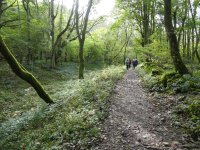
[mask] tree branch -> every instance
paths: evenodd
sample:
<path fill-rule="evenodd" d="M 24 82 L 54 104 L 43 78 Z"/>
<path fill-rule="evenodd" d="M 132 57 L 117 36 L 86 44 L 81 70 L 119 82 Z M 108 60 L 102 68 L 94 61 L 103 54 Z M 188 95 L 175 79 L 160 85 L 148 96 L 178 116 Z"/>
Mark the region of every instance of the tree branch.
<path fill-rule="evenodd" d="M 17 0 L 14 1 L 14 2 L 7 7 L 2 10 L 1 9 L 0 15 L 5 11 L 14 5 Z M 1 1 L 2 1 L 3 0 L 1 0 Z"/>
<path fill-rule="evenodd" d="M 70 25 L 74 12 L 74 4 L 73 4 L 72 8 L 69 19 L 68 20 L 66 27 L 60 32 L 56 39 L 56 42 L 54 44 L 54 49 L 56 47 L 60 39 L 65 32 L 69 29 Z"/>
<path fill-rule="evenodd" d="M 2 22 L 0 22 L 0 29 L 5 26 L 6 26 L 7 23 L 11 23 L 12 22 L 20 20 L 17 18 L 18 19 L 9 20 Z"/>

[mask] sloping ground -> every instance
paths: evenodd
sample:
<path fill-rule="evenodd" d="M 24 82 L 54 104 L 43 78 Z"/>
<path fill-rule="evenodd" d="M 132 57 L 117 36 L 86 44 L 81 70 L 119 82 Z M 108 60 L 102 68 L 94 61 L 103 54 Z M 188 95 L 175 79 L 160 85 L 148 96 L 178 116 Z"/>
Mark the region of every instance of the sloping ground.
<path fill-rule="evenodd" d="M 141 86 L 139 82 L 138 78 L 134 70 L 128 70 L 124 77 L 116 86 L 110 110 L 110 115 L 102 126 L 102 141 L 93 149 L 98 150 L 166 150 L 176 150 L 184 150 L 182 149 L 195 150 L 200 149 L 200 144 L 193 143 L 186 134 L 184 134 L 179 130 L 175 128 L 170 116 L 173 103 L 176 97 L 171 97 L 167 96 L 161 97 L 154 95 L 148 95 Z"/>
<path fill-rule="evenodd" d="M 103 120 L 107 114 L 109 99 L 111 93 L 117 80 L 121 79 L 125 70 L 122 66 L 108 66 L 110 67 L 95 68 L 91 70 L 88 69 L 84 80 L 76 80 L 77 76 L 73 70 L 69 71 L 68 67 L 57 70 L 47 71 L 38 69 L 40 80 L 44 82 L 44 87 L 56 102 L 54 105 L 48 106 L 43 102 L 29 85 L 24 84 L 13 75 L 12 79 L 13 83 L 9 83 L 9 88 L 5 90 L 4 86 L 8 88 L 4 81 L 8 78 L 5 78 L 9 70 L 5 73 L 5 77 L 1 75 L 2 83 L 0 87 L 0 104 L 5 104 L 1 107 L 1 115 L 5 113 L 7 107 L 6 115 L 2 116 L 2 123 L 0 120 L 0 150 L 23 150 L 62 150 L 64 149 L 69 150 L 90 149 L 93 143 L 96 142 L 99 136 L 99 130 L 98 126 L 101 120 Z M 12 92 L 14 96 L 10 97 L 9 101 L 3 97 Z M 31 108 L 25 107 L 30 103 Z M 17 96 L 18 92 L 21 92 L 21 96 Z M 20 83 L 20 88 L 18 88 L 17 83 Z M 17 107 L 23 105 L 22 108 Z M 71 78 L 67 75 L 70 74 Z"/>

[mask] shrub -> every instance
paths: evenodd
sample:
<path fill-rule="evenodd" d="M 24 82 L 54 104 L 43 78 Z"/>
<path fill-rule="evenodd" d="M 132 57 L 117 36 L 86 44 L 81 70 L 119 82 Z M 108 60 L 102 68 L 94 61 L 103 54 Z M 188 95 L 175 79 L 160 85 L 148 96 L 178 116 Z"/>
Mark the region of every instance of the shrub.
<path fill-rule="evenodd" d="M 186 132 L 190 134 L 194 140 L 198 140 L 198 138 L 200 134 L 200 100 L 194 99 L 192 100 L 185 100 L 184 104 L 177 106 L 175 113 L 179 116 L 181 115 L 182 120 L 183 118 L 182 122 L 184 122 L 183 124 L 183 128 L 184 128 Z"/>

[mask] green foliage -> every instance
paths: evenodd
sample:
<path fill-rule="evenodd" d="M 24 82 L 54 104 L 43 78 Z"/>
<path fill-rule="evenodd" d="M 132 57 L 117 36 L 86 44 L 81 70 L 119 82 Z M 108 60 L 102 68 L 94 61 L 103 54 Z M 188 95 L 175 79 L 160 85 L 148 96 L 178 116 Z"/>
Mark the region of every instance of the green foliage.
<path fill-rule="evenodd" d="M 92 33 L 92 36 L 87 38 L 84 47 L 84 57 L 87 64 L 94 63 L 96 64 L 100 62 L 104 62 L 103 61 L 104 45 L 102 39 L 100 38 L 100 34 L 98 30 L 97 30 Z M 78 56 L 79 48 L 78 41 L 74 41 L 74 42 L 69 43 L 66 48 L 66 52 L 67 54 L 68 60 L 76 62 L 78 61 Z"/>
<path fill-rule="evenodd" d="M 169 86 L 169 81 L 171 84 L 175 81 L 173 80 L 179 77 L 180 77 L 177 73 L 173 71 L 168 71 L 170 72 L 164 72 L 163 76 L 162 74 L 160 81 L 161 79 L 161 82 L 165 88 L 166 87 Z"/>
<path fill-rule="evenodd" d="M 159 64 L 155 65 L 155 61 L 151 61 L 153 62 L 140 64 L 137 69 L 144 82 L 144 83 L 148 89 L 152 92 L 157 91 L 155 92 L 160 92 L 167 91 L 170 93 L 185 93 L 183 94 L 190 93 L 194 93 L 198 95 L 200 91 L 200 82 L 199 71 L 195 71 L 193 75 L 194 76 L 192 76 L 188 74 L 182 76 L 177 73 L 172 69 L 171 70 L 168 64 L 162 65 L 162 68 L 157 66 Z M 181 122 L 182 126 L 181 127 L 195 140 L 197 140 L 200 134 L 200 105 L 199 96 L 195 97 L 187 98 L 182 104 L 182 101 L 177 101 L 180 103 L 177 107 L 175 111 L 177 115 L 176 119 Z M 152 71 L 159 69 L 160 69 L 162 73 L 158 75 L 152 75 Z"/>
<path fill-rule="evenodd" d="M 78 62 L 78 51 L 79 53 L 78 41 L 74 41 L 74 42 L 69 43 L 66 48 L 66 51 L 68 55 L 67 54 L 68 60 L 75 62 Z"/>
<path fill-rule="evenodd" d="M 103 51 L 104 53 L 103 45 L 103 41 L 99 38 L 99 34 L 94 32 L 92 36 L 92 38 L 88 38 L 85 44 L 85 51 L 84 55 L 87 63 L 94 63 L 101 62 L 103 59 Z"/>
<path fill-rule="evenodd" d="M 138 58 L 140 65 L 137 69 L 150 91 L 155 91 L 160 92 L 167 91 L 174 93 L 200 92 L 200 87 L 199 68 L 190 60 L 190 56 L 185 59 L 195 76 L 185 75 L 181 77 L 174 71 L 172 66 L 168 48 L 168 44 L 162 23 L 163 15 L 163 4 L 154 0 L 150 1 L 146 0 L 132 1 L 127 1 L 117 0 L 117 5 L 120 10 L 116 10 L 117 20 L 111 25 L 101 24 L 96 28 L 90 31 L 90 36 L 87 36 L 84 49 L 84 55 L 86 66 L 87 67 L 93 64 L 92 68 L 86 68 L 86 77 L 83 81 L 75 80 L 78 75 L 78 65 L 73 63 L 66 64 L 51 71 L 45 70 L 41 70 L 37 64 L 44 66 L 48 66 L 49 62 L 51 45 L 49 7 L 46 1 L 39 3 L 39 10 L 33 0 L 27 0 L 30 4 L 31 15 L 30 20 L 30 40 L 27 39 L 28 28 L 26 13 L 20 0 L 19 3 L 19 13 L 16 4 L 1 15 L 1 21 L 4 21 L 19 18 L 20 20 L 6 24 L 11 27 L 3 27 L 0 31 L 11 49 L 20 61 L 24 62 L 27 56 L 29 47 L 36 61 L 35 67 L 28 65 L 27 68 L 32 70 L 37 77 L 45 84 L 45 88 L 59 104 L 48 108 L 42 105 L 32 88 L 19 80 L 10 71 L 6 69 L 9 66 L 1 66 L 0 71 L 0 108 L 1 112 L 0 121 L 2 122 L 7 121 L 1 133 L 7 133 L 11 134 L 1 141 L 5 148 L 12 147 L 15 149 L 23 149 L 23 144 L 28 149 L 64 149 L 80 149 L 80 147 L 86 149 L 91 145 L 91 141 L 95 141 L 99 131 L 96 125 L 102 119 L 106 116 L 106 111 L 109 103 L 108 98 L 113 87 L 113 83 L 122 76 L 123 70 L 121 67 L 116 67 L 112 66 L 103 70 L 95 67 L 101 62 L 108 64 L 122 64 L 124 61 L 124 57 Z M 56 49 L 61 51 L 61 62 L 65 54 L 67 62 L 79 62 L 78 55 L 79 50 L 78 41 L 69 42 L 65 33 L 60 43 L 65 42 L 66 46 Z M 184 17 L 184 12 L 187 8 L 188 14 L 190 10 L 185 5 L 186 1 L 174 1 L 172 11 L 175 11 L 178 5 L 177 16 L 177 34 L 181 29 L 181 23 Z M 148 45 L 142 47 L 144 31 L 143 18 L 146 15 L 139 15 L 144 13 L 143 8 L 146 3 L 149 18 L 148 37 Z M 59 16 L 55 20 L 55 36 L 60 32 L 59 27 L 64 28 L 66 20 L 70 14 L 65 8 L 62 17 L 62 26 L 60 25 Z M 186 22 L 183 28 L 185 33 L 189 38 L 194 25 L 190 15 L 186 15 Z M 132 34 L 126 49 L 122 47 L 127 35 Z M 188 40 L 186 39 L 180 41 L 180 52 L 182 52 L 183 45 L 182 41 Z M 195 0 L 192 5 L 197 6 L 198 2 Z M 76 33 L 72 32 L 72 37 L 76 37 Z M 38 60 L 42 51 L 42 60 Z M 193 105 L 190 111 L 197 109 Z M 15 118 L 9 123 L 9 118 Z M 199 24 L 198 19 L 195 24 Z M 58 16 L 60 12 L 58 7 Z M 92 20 L 89 25 L 93 24 Z M 192 115 L 188 115 L 189 119 Z"/>
<path fill-rule="evenodd" d="M 107 116 L 109 105 L 109 97 L 112 91 L 114 83 L 121 78 L 125 70 L 121 67 L 112 66 L 105 68 L 96 70 L 95 68 L 87 68 L 91 71 L 86 71 L 87 73 L 84 80 L 76 80 L 73 78 L 76 68 L 69 69 L 69 65 L 67 69 L 63 67 L 59 69 L 51 71 L 52 77 L 45 70 L 41 76 L 46 84 L 45 86 L 50 92 L 55 100 L 57 100 L 55 105 L 47 106 L 40 102 L 33 100 L 30 111 L 28 108 L 20 110 L 20 114 L 11 119 L 1 123 L 0 132 L 1 136 L 0 141 L 1 148 L 6 149 L 21 149 L 24 147 L 27 149 L 39 149 L 43 150 L 52 149 L 89 149 L 95 141 L 97 141 L 100 134 L 98 125 L 100 124 L 101 120 Z M 18 102 L 21 105 L 25 105 L 30 102 L 20 101 L 28 96 L 23 94 Z M 18 91 L 17 85 L 13 83 L 9 83 L 14 88 Z M 32 99 L 37 99 L 37 94 L 31 94 Z M 5 97 L 7 95 L 1 92 L 0 94 Z M 10 110 L 15 112 L 14 108 L 9 108 Z M 5 109 L 9 107 L 4 104 Z M 37 107 L 33 105 L 36 103 Z M 36 74 L 40 77 L 39 73 Z"/>
<path fill-rule="evenodd" d="M 197 140 L 200 134 L 200 104 L 200 100 L 198 99 L 188 99 L 184 101 L 184 103 L 176 107 L 175 113 L 180 117 L 180 115 L 182 120 L 179 119 L 179 121 L 184 122 L 182 125 L 182 126 L 185 130 L 188 133 L 192 136 L 194 140 Z"/>
<path fill-rule="evenodd" d="M 139 65 L 139 66 L 137 69 L 142 77 L 144 81 L 146 86 L 152 90 L 150 91 L 158 91 L 163 92 L 163 90 L 175 93 L 185 93 L 189 92 L 196 91 L 198 92 L 200 88 L 200 79 L 198 75 L 198 71 L 192 76 L 189 74 L 184 75 L 182 76 L 180 75 L 172 69 L 172 67 L 168 64 L 162 65 L 164 64 L 159 64 L 159 62 L 153 60 L 153 61 Z"/>

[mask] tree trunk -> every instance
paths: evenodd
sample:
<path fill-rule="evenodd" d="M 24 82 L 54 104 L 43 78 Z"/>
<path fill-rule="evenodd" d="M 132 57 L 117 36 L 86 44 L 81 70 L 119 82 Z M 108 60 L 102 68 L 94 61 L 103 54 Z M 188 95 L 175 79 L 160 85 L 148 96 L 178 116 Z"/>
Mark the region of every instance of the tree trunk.
<path fill-rule="evenodd" d="M 191 58 L 190 53 L 190 40 L 191 42 L 190 38 L 190 34 L 191 32 L 189 28 L 187 31 L 187 58 L 190 59 Z"/>
<path fill-rule="evenodd" d="M 197 14 L 198 4 L 196 5 L 194 5 L 195 1 L 194 3 L 193 1 L 193 7 L 190 0 L 187 2 L 189 2 L 191 17 L 192 15 L 192 60 L 194 60 L 196 54 L 196 56 L 198 61 L 200 64 L 200 58 L 198 52 L 199 36 L 199 35 L 197 27 L 196 19 L 195 19 Z M 196 42 L 195 40 L 196 38 Z"/>
<path fill-rule="evenodd" d="M 84 17 L 82 22 L 81 23 L 82 26 L 80 30 L 79 23 L 79 11 L 78 13 L 79 7 L 79 0 L 76 1 L 75 13 L 75 17 L 76 29 L 78 37 L 79 43 L 79 64 L 80 62 L 79 69 L 79 79 L 84 79 L 84 55 L 83 57 L 84 47 L 85 37 L 87 32 L 87 28 L 89 16 L 90 11 L 93 4 L 93 0 L 89 0 L 87 9 Z"/>
<path fill-rule="evenodd" d="M 198 47 L 200 40 L 199 42 L 200 38 L 199 40 L 199 35 L 200 31 L 197 36 L 196 34 L 197 37 L 196 38 L 195 49 L 195 53 L 198 61 L 200 64 L 200 57 L 198 51 Z"/>
<path fill-rule="evenodd" d="M 149 16 L 148 11 L 148 5 L 146 1 L 143 1 L 143 13 L 144 11 L 143 18 L 143 29 L 144 29 L 143 33 L 144 31 L 143 35 L 144 33 L 143 38 L 143 46 L 147 45 L 149 42 L 149 18 L 148 14 Z"/>
<path fill-rule="evenodd" d="M 51 34 L 51 52 L 52 50 L 51 59 L 51 68 L 54 68 L 56 64 L 55 55 L 55 49 L 54 44 L 55 38 L 54 27 L 55 29 L 55 24 L 54 19 L 55 21 L 54 8 L 54 0 L 51 0 L 50 8 L 51 8 L 50 12 L 51 16 L 50 14 L 51 18 L 51 32 L 50 30 Z"/>
<path fill-rule="evenodd" d="M 186 33 L 184 29 L 183 31 L 183 35 L 182 42 L 183 56 L 184 58 L 186 55 Z"/>
<path fill-rule="evenodd" d="M 29 83 L 36 91 L 39 96 L 47 103 L 51 104 L 54 103 L 52 99 L 50 97 L 44 90 L 42 86 L 38 80 L 29 72 L 18 62 L 11 52 L 7 47 L 0 35 L 0 51 L 5 58 L 9 64 L 13 72 L 22 79 Z"/>
<path fill-rule="evenodd" d="M 175 30 L 176 30 L 177 22 L 177 11 L 178 7 L 177 6 L 173 13 L 173 19 L 174 27 L 173 25 L 174 29 Z"/>
<path fill-rule="evenodd" d="M 165 22 L 165 26 L 167 33 L 167 34 L 169 41 L 170 48 L 170 52 L 176 71 L 178 71 L 178 73 L 182 75 L 185 74 L 189 74 L 189 72 L 185 65 L 184 64 L 181 58 L 179 50 L 179 47 L 176 35 L 174 31 L 173 25 L 172 25 L 171 8 L 171 0 L 164 0 L 165 13 L 164 14 Z"/>
<path fill-rule="evenodd" d="M 192 40 L 191 38 L 192 44 L 192 49 L 191 53 L 192 55 L 191 56 L 193 62 L 194 60 L 195 55 L 194 46 L 194 41 L 195 43 L 194 34 L 194 28 L 192 26 Z"/>
<path fill-rule="evenodd" d="M 149 35 L 151 35 L 155 32 L 156 24 L 155 20 L 156 8 L 156 0 L 152 0 L 154 1 L 150 1 L 153 3 L 149 6 L 151 7 L 150 18 L 151 18 L 150 21 L 151 22 L 150 33 Z"/>
<path fill-rule="evenodd" d="M 31 33 L 30 28 L 31 20 L 30 16 L 31 18 L 30 13 L 30 6 L 29 6 L 30 4 L 29 3 L 31 2 L 27 1 L 22 1 L 24 9 L 26 13 L 26 23 L 27 37 L 27 62 L 28 66 L 30 64 L 32 60 L 31 61 L 32 57 L 32 51 L 29 45 L 30 45 L 31 39 Z"/>
<path fill-rule="evenodd" d="M 79 56 L 79 79 L 84 79 L 84 59 L 83 52 L 84 46 L 84 42 L 80 42 Z"/>
<path fill-rule="evenodd" d="M 20 7 L 19 0 L 17 0 L 17 5 L 18 15 L 19 23 L 18 34 L 20 35 L 22 29 L 21 24 L 21 14 Z M 24 52 L 21 50 L 20 49 L 19 56 L 19 61 L 22 65 L 23 62 Z M 20 47 L 19 45 L 18 47 Z"/>

